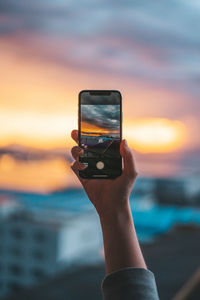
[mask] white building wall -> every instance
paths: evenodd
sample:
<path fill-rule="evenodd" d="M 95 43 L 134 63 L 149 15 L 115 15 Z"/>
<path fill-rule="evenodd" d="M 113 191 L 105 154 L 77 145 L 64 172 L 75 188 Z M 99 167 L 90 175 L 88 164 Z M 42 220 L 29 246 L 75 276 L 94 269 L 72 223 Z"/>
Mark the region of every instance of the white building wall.
<path fill-rule="evenodd" d="M 4 221 L 6 222 L 0 223 L 1 229 L 1 237 L 0 241 L 1 245 L 0 266 L 2 264 L 0 282 L 0 287 L 3 283 L 2 291 L 10 290 L 14 285 L 18 286 L 30 285 L 42 279 L 49 274 L 54 273 L 56 269 L 56 242 L 57 231 L 52 231 L 46 226 L 26 221 L 19 221 L 8 219 Z"/>
<path fill-rule="evenodd" d="M 61 222 L 52 227 L 52 221 L 43 223 L 36 220 L 23 219 L 15 220 L 10 218 L 0 221 L 0 294 L 4 295 L 10 290 L 16 290 L 21 286 L 31 285 L 39 281 L 42 281 L 45 277 L 71 265 L 77 262 L 80 264 L 88 264 L 95 260 L 100 259 L 99 251 L 101 247 L 101 235 L 99 223 L 97 216 L 93 213 L 85 215 L 70 216 L 65 223 Z M 93 255 L 88 255 L 90 253 Z"/>
<path fill-rule="evenodd" d="M 70 264 L 76 262 L 74 261 L 78 261 L 81 263 L 89 263 L 92 258 L 90 255 L 86 260 L 85 254 L 92 253 L 96 260 L 100 259 L 99 251 L 102 245 L 100 228 L 99 221 L 96 215 L 92 213 L 87 215 L 72 219 L 67 225 L 68 226 L 62 229 L 59 234 L 58 249 L 58 261 L 59 263 L 64 260 Z"/>

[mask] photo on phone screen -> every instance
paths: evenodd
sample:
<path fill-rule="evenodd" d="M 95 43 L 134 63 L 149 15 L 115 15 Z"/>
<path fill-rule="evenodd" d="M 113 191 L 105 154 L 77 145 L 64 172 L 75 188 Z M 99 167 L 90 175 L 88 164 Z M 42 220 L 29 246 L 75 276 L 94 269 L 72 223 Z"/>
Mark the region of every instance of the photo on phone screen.
<path fill-rule="evenodd" d="M 82 91 L 79 95 L 79 146 L 84 149 L 84 153 L 79 160 L 87 166 L 86 170 L 80 171 L 80 176 L 88 178 L 113 178 L 119 176 L 121 173 L 121 157 L 120 152 L 121 130 L 121 94 L 117 91 Z"/>

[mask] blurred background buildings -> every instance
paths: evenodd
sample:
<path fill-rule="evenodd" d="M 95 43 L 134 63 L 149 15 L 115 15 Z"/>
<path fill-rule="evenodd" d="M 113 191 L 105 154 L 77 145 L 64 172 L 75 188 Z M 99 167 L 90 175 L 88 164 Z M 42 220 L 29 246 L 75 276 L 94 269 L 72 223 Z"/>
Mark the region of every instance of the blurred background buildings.
<path fill-rule="evenodd" d="M 1 237 L 0 250 L 0 277 L 1 297 L 13 292 L 19 291 L 28 286 L 32 286 L 51 276 L 56 274 L 65 269 L 76 269 L 86 265 L 96 264 L 103 259 L 100 250 L 102 246 L 100 228 L 97 217 L 91 212 L 82 213 L 81 210 L 66 209 L 65 211 L 49 208 L 47 202 L 45 210 L 38 205 L 33 209 L 31 203 L 25 208 L 20 201 L 16 202 L 12 196 L 11 200 L 6 193 L 0 196 L 1 201 L 0 212 L 1 216 L 0 221 L 0 233 Z M 30 199 L 31 195 L 25 195 Z"/>
<path fill-rule="evenodd" d="M 137 232 L 149 267 L 155 273 L 161 299 L 166 300 L 200 299 L 188 292 L 190 286 L 198 287 L 200 240 L 200 139 L 199 131 L 200 91 L 200 3 L 196 0 L 170 0 L 163 2 L 142 0 L 133 2 L 92 0 L 24 1 L 0 0 L 0 299 L 100 299 L 100 283 L 104 276 L 102 241 L 97 215 L 70 168 L 72 160 L 70 150 L 73 144 L 70 135 L 72 129 L 77 128 L 78 106 L 78 92 L 83 89 L 119 89 L 123 96 L 123 133 L 134 153 L 139 175 L 130 199 Z"/>

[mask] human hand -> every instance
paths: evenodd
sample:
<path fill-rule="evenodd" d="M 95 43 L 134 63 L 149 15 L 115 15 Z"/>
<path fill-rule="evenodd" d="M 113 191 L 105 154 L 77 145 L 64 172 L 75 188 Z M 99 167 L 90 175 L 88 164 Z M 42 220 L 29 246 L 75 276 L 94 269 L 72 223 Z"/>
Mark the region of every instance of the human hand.
<path fill-rule="evenodd" d="M 90 200 L 93 204 L 97 211 L 100 217 L 104 216 L 106 214 L 113 213 L 114 211 L 118 211 L 125 208 L 129 205 L 129 197 L 132 187 L 137 176 L 137 172 L 135 167 L 134 158 L 131 150 L 128 146 L 126 140 L 122 140 L 120 147 L 120 153 L 123 159 L 123 168 L 121 176 L 114 179 L 84 179 L 79 176 L 79 170 L 82 170 L 86 167 L 79 160 L 79 156 L 83 154 L 83 149 L 78 146 L 74 146 L 71 151 L 72 155 L 75 160 L 71 167 L 74 172 L 77 176 L 82 185 L 86 192 Z M 75 142 L 78 143 L 78 130 L 73 130 L 71 135 Z"/>

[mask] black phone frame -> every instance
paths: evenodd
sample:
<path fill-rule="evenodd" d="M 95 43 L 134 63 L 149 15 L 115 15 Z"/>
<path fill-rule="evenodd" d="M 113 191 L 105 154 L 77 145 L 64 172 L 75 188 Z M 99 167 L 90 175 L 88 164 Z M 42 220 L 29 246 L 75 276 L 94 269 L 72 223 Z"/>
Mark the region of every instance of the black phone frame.
<path fill-rule="evenodd" d="M 81 94 L 86 92 L 91 94 L 92 95 L 109 95 L 114 92 L 119 94 L 120 96 L 120 142 L 121 144 L 122 136 L 122 96 L 120 91 L 116 90 L 82 90 L 79 92 L 78 99 L 78 144 L 80 148 L 81 146 L 80 140 L 81 124 Z M 86 179 L 114 179 L 117 177 L 106 177 L 108 178 L 100 177 L 82 177 L 79 171 L 79 176 Z M 119 176 L 121 175 L 122 171 L 122 163 L 121 164 L 121 172 Z M 121 160 L 122 161 L 122 157 Z"/>

